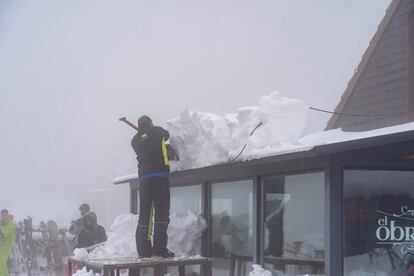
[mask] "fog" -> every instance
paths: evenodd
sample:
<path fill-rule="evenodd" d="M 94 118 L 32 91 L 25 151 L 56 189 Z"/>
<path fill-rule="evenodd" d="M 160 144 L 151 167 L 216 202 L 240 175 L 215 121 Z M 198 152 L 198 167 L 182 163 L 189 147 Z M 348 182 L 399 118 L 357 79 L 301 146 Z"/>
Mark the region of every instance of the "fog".
<path fill-rule="evenodd" d="M 165 121 L 178 115 L 186 108 L 220 114 L 234 112 L 238 107 L 255 105 L 261 95 L 280 90 L 283 96 L 302 99 L 310 106 L 332 110 L 338 102 L 391 0 L 311 0 L 260 0 L 256 1 L 238 0 L 117 1 L 89 0 L 58 1 L 54 0 L 20 1 L 5 0 L 0 2 L 0 171 L 1 180 L 0 208 L 9 208 L 20 216 L 41 214 L 46 209 L 61 214 L 61 222 L 75 218 L 79 203 L 90 202 L 105 224 L 121 211 L 126 213 L 129 199 L 126 186 L 114 188 L 110 182 L 114 177 L 136 172 L 136 160 L 129 143 L 135 131 L 117 121 L 119 117 L 126 116 L 135 122 L 140 115 L 149 114 L 157 124 L 164 125 Z M 330 116 L 309 111 L 307 132 L 322 130 Z"/>

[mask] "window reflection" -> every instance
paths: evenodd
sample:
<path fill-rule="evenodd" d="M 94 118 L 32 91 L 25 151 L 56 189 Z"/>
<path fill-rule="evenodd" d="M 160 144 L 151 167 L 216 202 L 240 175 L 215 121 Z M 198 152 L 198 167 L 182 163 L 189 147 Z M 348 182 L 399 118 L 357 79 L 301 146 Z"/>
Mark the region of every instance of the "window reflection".
<path fill-rule="evenodd" d="M 171 203 L 170 212 L 171 214 L 176 213 L 180 213 L 187 214 L 188 210 L 198 215 L 202 215 L 202 198 L 201 193 L 202 195 L 201 185 L 199 184 L 197 185 L 188 186 L 180 187 L 175 187 L 171 188 L 170 192 L 171 196 Z"/>
<path fill-rule="evenodd" d="M 266 268 L 272 271 L 274 275 L 323 275 L 324 267 L 324 173 L 313 173 L 311 174 L 284 176 L 269 176 L 263 178 L 265 206 L 265 245 L 264 252 Z"/>
<path fill-rule="evenodd" d="M 414 191 L 412 187 L 414 180 L 414 172 L 346 170 L 344 174 L 344 275 L 356 276 L 361 275 L 391 276 L 402 275 L 414 275 Z"/>
<path fill-rule="evenodd" d="M 189 211 L 199 216 L 203 215 L 202 214 L 202 187 L 200 184 L 196 185 L 179 187 L 172 187 L 170 190 L 171 203 L 170 210 L 170 214 L 175 214 L 179 213 L 181 217 L 182 216 L 186 216 Z M 190 253 L 190 255 L 201 255 L 201 238 L 194 243 Z M 199 266 L 187 266 L 187 273 L 191 272 L 195 275 L 199 275 Z"/>
<path fill-rule="evenodd" d="M 240 256 L 240 258 L 247 259 L 242 264 L 238 264 L 238 275 L 248 275 L 248 269 L 252 259 L 253 235 L 253 184 L 250 179 L 245 181 L 241 181 L 212 184 L 212 256 L 214 257 L 213 266 L 213 274 L 218 276 L 231 274 L 231 271 L 236 270 L 235 256 Z"/>

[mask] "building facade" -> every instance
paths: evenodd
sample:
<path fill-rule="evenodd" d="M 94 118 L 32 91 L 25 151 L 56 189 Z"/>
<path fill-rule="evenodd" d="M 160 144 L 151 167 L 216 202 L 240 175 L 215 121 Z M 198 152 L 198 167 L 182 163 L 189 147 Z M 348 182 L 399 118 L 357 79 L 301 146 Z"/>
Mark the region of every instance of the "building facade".
<path fill-rule="evenodd" d="M 186 212 L 190 210 L 204 217 L 209 224 L 201 242 L 200 252 L 193 252 L 213 257 L 213 275 L 248 275 L 252 263 L 262 264 L 276 275 L 375 275 L 362 273 L 374 272 L 378 275 L 408 275 L 409 270 L 414 268 L 414 124 L 408 124 L 409 129 L 392 133 L 319 146 L 307 151 L 278 155 L 245 162 L 238 162 L 171 173 L 171 212 Z M 131 188 L 131 212 L 137 213 L 139 184 L 136 178 L 122 180 L 116 184 L 129 183 Z"/>
<path fill-rule="evenodd" d="M 336 113 L 328 123 L 327 129 L 342 128 L 347 131 L 362 131 L 409 123 L 400 128 L 370 133 L 365 137 L 357 136 L 353 139 L 319 146 L 309 150 L 277 155 L 244 162 L 236 162 L 171 173 L 171 213 L 191 211 L 202 216 L 207 220 L 208 226 L 201 241 L 199 254 L 213 258 L 213 275 L 248 275 L 251 263 L 261 264 L 275 275 L 311 275 L 352 276 L 365 275 L 388 276 L 414 275 L 414 123 L 410 123 L 414 118 L 414 0 L 393 0 L 336 109 Z M 131 194 L 131 212 L 137 213 L 139 184 L 136 178 L 119 180 L 116 184 L 129 183 Z"/>

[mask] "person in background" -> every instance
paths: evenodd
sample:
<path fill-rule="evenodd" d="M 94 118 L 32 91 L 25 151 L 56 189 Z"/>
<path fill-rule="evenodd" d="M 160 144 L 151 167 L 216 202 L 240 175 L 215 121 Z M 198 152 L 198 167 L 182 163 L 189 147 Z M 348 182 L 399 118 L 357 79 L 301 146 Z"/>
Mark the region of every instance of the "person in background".
<path fill-rule="evenodd" d="M 75 248 L 88 248 L 101 243 L 106 242 L 107 238 L 106 232 L 103 226 L 97 224 L 97 217 L 95 213 L 88 211 L 84 216 L 84 224 L 80 232 L 79 231 L 77 246 L 76 244 Z"/>
<path fill-rule="evenodd" d="M 76 245 L 77 243 L 78 236 L 84 225 L 84 217 L 86 213 L 90 211 L 90 207 L 89 204 L 85 203 L 83 203 L 79 208 L 80 213 L 81 217 L 75 221 L 73 221 L 72 220 L 71 225 L 68 231 L 70 234 L 75 235 L 74 241 Z"/>
<path fill-rule="evenodd" d="M 148 258 L 153 256 L 160 257 L 171 257 L 174 255 L 166 248 L 168 239 L 167 232 L 169 221 L 170 198 L 169 177 L 169 163 L 165 141 L 169 139 L 169 132 L 158 126 L 154 126 L 150 117 L 144 115 L 139 118 L 138 123 L 138 131 L 131 141 L 131 145 L 137 156 L 138 163 L 139 187 L 140 206 L 139 209 L 139 220 L 136 232 L 136 244 L 139 257 L 144 258 Z M 152 238 L 152 217 L 154 213 L 154 233 Z M 153 239 L 153 244 L 150 243 Z"/>
<path fill-rule="evenodd" d="M 0 210 L 0 276 L 8 276 L 8 269 L 7 265 L 8 261 L 15 239 L 16 228 L 16 224 L 13 222 L 13 218 L 6 209 Z"/>

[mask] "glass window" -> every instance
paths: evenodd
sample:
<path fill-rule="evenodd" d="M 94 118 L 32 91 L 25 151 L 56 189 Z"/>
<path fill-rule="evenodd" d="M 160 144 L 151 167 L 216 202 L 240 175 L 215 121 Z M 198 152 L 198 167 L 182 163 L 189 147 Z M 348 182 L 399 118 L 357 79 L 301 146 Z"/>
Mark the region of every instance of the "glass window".
<path fill-rule="evenodd" d="M 325 198 L 324 189 L 324 173 L 313 173 L 309 174 L 286 176 L 270 176 L 262 178 L 264 189 L 264 208 L 265 212 L 264 243 L 264 257 L 265 267 L 276 275 L 324 275 L 324 254 L 325 250 L 324 235 L 325 224 L 324 219 Z"/>
<path fill-rule="evenodd" d="M 170 190 L 171 205 L 170 208 L 170 215 L 175 214 L 179 216 L 187 216 L 189 211 L 199 216 L 202 216 L 202 186 L 199 184 L 196 185 L 179 187 L 172 187 Z M 191 255 L 201 255 L 201 239 L 198 239 L 192 246 L 192 250 L 188 253 Z M 194 273 L 191 275 L 199 275 L 200 270 L 198 266 L 186 266 L 186 273 Z"/>
<path fill-rule="evenodd" d="M 179 213 L 187 214 L 188 210 L 198 215 L 202 215 L 202 192 L 201 185 L 200 184 L 196 185 L 179 187 L 172 187 L 170 190 L 171 197 L 171 201 L 170 214 Z"/>
<path fill-rule="evenodd" d="M 212 184 L 212 246 L 213 266 L 213 275 L 218 276 L 228 276 L 231 270 L 235 270 L 237 258 L 242 259 L 242 264 L 238 265 L 240 275 L 248 275 L 248 263 L 251 263 L 253 255 L 253 182 L 252 180 L 238 181 Z"/>
<path fill-rule="evenodd" d="M 372 275 L 381 276 L 414 275 L 414 190 L 412 186 L 414 182 L 414 172 L 404 171 L 362 170 L 345 170 L 344 175 L 344 276 Z"/>

